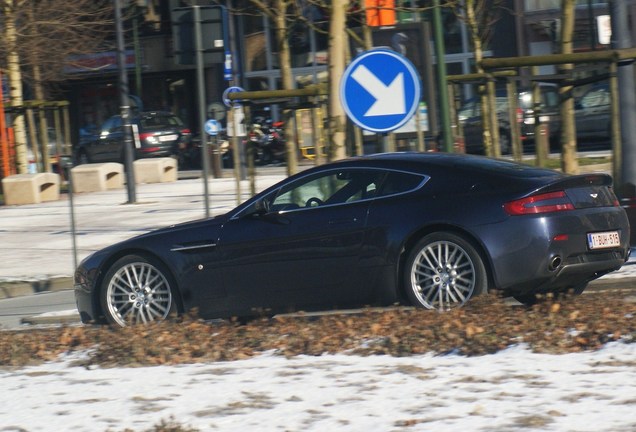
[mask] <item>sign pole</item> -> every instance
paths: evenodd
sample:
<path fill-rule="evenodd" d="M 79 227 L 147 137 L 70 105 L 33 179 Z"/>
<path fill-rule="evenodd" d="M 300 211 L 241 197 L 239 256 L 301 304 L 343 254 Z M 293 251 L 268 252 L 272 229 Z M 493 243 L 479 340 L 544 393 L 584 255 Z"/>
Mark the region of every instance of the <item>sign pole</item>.
<path fill-rule="evenodd" d="M 201 30 L 201 23 L 200 6 L 192 6 L 194 15 L 195 46 L 196 56 L 196 68 L 198 95 L 198 103 L 200 134 L 201 158 L 203 175 L 204 197 L 205 213 L 206 217 L 210 217 L 209 188 L 208 182 L 209 170 L 209 165 L 207 139 L 205 131 L 205 86 L 204 82 L 203 49 Z"/>

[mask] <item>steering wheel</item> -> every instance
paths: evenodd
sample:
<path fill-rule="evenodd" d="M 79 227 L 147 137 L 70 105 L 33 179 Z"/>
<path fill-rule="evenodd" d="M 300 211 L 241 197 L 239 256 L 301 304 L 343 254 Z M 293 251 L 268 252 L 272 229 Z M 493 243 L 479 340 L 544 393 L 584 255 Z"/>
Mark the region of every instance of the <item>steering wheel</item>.
<path fill-rule="evenodd" d="M 324 202 L 318 198 L 314 197 L 312 197 L 308 199 L 305 204 L 305 207 L 313 207 L 322 205 Z"/>

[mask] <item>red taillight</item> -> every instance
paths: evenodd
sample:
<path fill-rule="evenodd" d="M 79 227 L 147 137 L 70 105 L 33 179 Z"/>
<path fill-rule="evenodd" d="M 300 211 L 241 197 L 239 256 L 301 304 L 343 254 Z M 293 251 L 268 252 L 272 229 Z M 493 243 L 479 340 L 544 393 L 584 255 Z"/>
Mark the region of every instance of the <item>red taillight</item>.
<path fill-rule="evenodd" d="M 151 153 L 155 152 L 160 151 L 160 148 L 158 147 L 143 147 L 137 150 L 141 151 L 139 152 L 146 153 Z"/>
<path fill-rule="evenodd" d="M 182 129 L 181 132 L 182 135 L 189 135 L 191 134 L 191 130 L 189 129 Z"/>
<path fill-rule="evenodd" d="M 574 207 L 563 190 L 562 191 L 554 192 L 535 195 L 506 203 L 504 206 L 504 210 L 510 215 L 516 215 L 537 214 L 563 211 L 574 210 Z"/>
<path fill-rule="evenodd" d="M 148 138 L 153 136 L 153 133 L 140 133 L 139 136 L 140 140 L 146 140 Z"/>
<path fill-rule="evenodd" d="M 517 121 L 518 123 L 522 123 L 524 119 L 524 113 L 522 109 L 521 108 L 517 108 Z"/>

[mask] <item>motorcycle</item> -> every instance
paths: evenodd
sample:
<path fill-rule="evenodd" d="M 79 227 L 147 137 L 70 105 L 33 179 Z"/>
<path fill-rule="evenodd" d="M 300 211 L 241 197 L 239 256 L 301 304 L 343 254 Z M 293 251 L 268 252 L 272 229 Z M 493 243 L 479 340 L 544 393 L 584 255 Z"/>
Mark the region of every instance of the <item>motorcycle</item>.
<path fill-rule="evenodd" d="M 286 159 L 286 145 L 283 137 L 282 122 L 276 122 L 272 124 L 267 120 L 264 124 L 254 123 L 251 130 L 248 135 L 247 139 L 247 143 L 253 151 L 255 163 L 262 165 L 266 165 L 274 163 L 283 163 Z"/>

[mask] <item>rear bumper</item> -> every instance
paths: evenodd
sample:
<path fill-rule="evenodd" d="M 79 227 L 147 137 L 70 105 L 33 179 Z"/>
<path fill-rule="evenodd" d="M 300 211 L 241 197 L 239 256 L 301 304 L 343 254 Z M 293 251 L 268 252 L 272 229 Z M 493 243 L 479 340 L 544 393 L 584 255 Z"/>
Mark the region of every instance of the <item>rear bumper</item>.
<path fill-rule="evenodd" d="M 589 209 L 578 212 L 567 212 L 560 216 L 552 215 L 548 217 L 510 217 L 494 234 L 489 232 L 487 241 L 492 265 L 494 286 L 498 289 L 511 293 L 540 292 L 557 291 L 570 288 L 588 282 L 620 268 L 629 259 L 630 249 L 629 241 L 630 233 L 626 215 L 622 208 L 616 207 L 612 209 L 604 208 L 597 210 Z M 621 245 L 610 249 L 591 250 L 587 243 L 587 232 L 618 231 Z"/>

